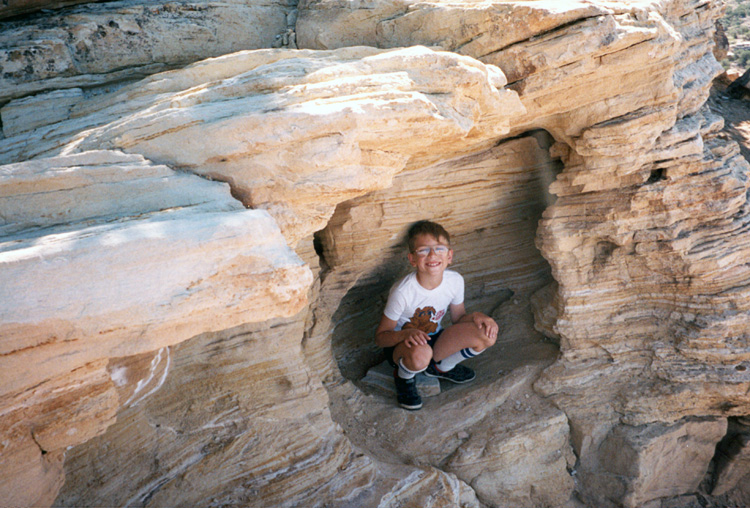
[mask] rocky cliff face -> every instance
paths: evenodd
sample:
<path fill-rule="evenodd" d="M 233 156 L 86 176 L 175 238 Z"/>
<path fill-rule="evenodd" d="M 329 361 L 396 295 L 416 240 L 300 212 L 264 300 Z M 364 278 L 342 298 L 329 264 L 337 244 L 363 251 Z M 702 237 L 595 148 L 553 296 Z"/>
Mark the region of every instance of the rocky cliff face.
<path fill-rule="evenodd" d="M 722 132 L 723 122 L 707 105 L 712 80 L 721 70 L 712 53 L 712 34 L 723 4 L 709 0 L 445 2 L 311 0 L 295 3 L 179 2 L 9 2 L 0 8 L 0 119 L 0 338 L 0 491 L 9 505 L 246 506 L 664 506 L 745 502 L 750 408 L 750 349 L 747 338 L 750 274 L 745 247 L 749 219 L 747 162 Z M 400 410 L 374 368 L 383 358 L 371 340 L 389 287 L 406 269 L 402 236 L 411 221 L 437 219 L 452 233 L 457 268 L 467 279 L 467 306 L 494 315 L 503 330 L 495 347 L 472 361 L 480 377 L 472 386 L 444 389 L 415 414 Z"/>

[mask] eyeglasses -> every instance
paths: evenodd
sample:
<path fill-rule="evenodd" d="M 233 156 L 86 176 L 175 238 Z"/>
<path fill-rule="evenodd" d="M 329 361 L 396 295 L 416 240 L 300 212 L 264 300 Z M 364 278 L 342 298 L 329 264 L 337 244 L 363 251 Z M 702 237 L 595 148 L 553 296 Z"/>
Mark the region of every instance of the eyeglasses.
<path fill-rule="evenodd" d="M 430 247 L 422 247 L 414 251 L 414 254 L 420 257 L 425 257 L 429 255 L 431 250 L 437 255 L 443 255 L 447 254 L 450 249 L 446 246 L 442 245 L 437 245 Z"/>

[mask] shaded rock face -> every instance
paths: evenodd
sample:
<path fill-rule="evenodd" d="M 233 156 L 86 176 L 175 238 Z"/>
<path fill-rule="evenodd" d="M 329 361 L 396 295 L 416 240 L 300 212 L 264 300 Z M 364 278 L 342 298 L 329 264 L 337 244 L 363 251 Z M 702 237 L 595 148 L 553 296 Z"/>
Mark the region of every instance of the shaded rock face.
<path fill-rule="evenodd" d="M 712 80 L 721 70 L 712 54 L 713 31 L 723 5 L 711 1 L 426 3 L 310 0 L 300 3 L 101 3 L 57 9 L 68 3 L 9 2 L 1 8 L 0 157 L 0 445 L 0 493 L 10 505 L 487 506 L 566 506 L 574 496 L 589 506 L 654 506 L 704 490 L 718 499 L 746 499 L 741 483 L 747 472 L 745 416 L 750 414 L 747 328 L 747 162 L 721 133 L 722 121 L 705 106 Z M 383 356 L 371 342 L 389 286 L 408 270 L 402 239 L 409 224 L 424 217 L 438 220 L 452 233 L 456 267 L 467 279 L 467 307 L 491 314 L 502 326 L 501 340 L 472 364 L 481 377 L 472 387 L 445 390 L 418 413 L 405 413 L 383 394 L 368 392 L 358 381 Z"/>

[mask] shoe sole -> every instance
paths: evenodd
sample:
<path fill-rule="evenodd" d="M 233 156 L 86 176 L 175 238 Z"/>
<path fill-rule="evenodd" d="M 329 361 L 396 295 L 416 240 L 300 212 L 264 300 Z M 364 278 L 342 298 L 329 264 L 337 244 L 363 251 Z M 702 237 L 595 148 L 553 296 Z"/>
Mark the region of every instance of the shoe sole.
<path fill-rule="evenodd" d="M 456 380 L 449 377 L 444 376 L 437 374 L 430 374 L 425 371 L 424 373 L 426 377 L 434 378 L 443 379 L 451 382 L 455 384 L 465 384 L 471 382 L 476 379 L 476 375 L 468 379 L 464 380 Z"/>
<path fill-rule="evenodd" d="M 399 403 L 399 406 L 402 408 L 413 411 L 416 410 L 418 410 L 422 408 L 423 404 L 420 403 L 419 405 L 409 405 L 401 403 Z"/>

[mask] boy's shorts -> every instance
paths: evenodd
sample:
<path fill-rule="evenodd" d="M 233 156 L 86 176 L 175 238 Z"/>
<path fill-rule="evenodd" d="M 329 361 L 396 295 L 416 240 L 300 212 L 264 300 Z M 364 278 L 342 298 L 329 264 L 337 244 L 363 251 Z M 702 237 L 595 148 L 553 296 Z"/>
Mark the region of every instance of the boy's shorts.
<path fill-rule="evenodd" d="M 383 348 L 388 362 L 392 367 L 399 367 L 393 359 L 393 353 L 395 349 L 395 345 L 394 347 L 387 347 Z M 444 330 L 444 328 L 434 334 L 430 335 L 430 339 L 428 341 L 428 345 L 433 348 L 438 339 Z"/>

